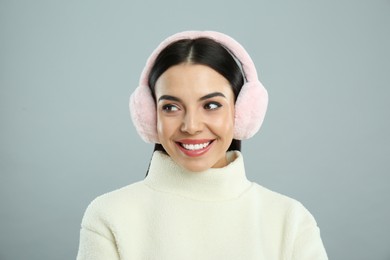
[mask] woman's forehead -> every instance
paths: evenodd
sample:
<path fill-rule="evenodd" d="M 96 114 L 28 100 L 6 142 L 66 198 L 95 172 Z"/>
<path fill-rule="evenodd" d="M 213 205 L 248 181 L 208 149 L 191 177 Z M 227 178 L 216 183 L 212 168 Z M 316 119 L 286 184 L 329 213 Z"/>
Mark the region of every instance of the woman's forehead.
<path fill-rule="evenodd" d="M 215 92 L 220 92 L 228 95 L 233 94 L 231 87 L 227 79 L 213 69 L 207 66 L 198 64 L 182 64 L 173 66 L 163 73 L 157 81 L 155 88 L 156 96 L 169 94 L 172 95 L 192 95 L 195 97 L 206 95 Z"/>

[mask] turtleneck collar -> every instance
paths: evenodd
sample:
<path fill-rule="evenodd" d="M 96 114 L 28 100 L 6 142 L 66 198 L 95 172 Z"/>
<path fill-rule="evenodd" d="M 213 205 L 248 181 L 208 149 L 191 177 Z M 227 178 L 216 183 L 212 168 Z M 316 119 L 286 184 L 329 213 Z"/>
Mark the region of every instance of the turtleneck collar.
<path fill-rule="evenodd" d="M 245 172 L 243 158 L 241 153 L 237 151 L 227 152 L 228 165 L 221 168 L 213 168 L 200 172 L 191 172 L 175 163 L 169 156 L 162 152 L 156 151 L 153 155 L 148 174 L 144 181 L 146 185 L 155 190 L 172 194 L 195 200 L 210 201 L 214 201 L 229 200 L 237 198 L 251 187 L 251 183 L 247 180 Z"/>

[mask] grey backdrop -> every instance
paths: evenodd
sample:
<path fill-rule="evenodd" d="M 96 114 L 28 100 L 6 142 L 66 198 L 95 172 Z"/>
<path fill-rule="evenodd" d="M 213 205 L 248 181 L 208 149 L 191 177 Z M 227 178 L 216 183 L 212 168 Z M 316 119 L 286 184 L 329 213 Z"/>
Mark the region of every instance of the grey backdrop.
<path fill-rule="evenodd" d="M 390 227 L 389 140 L 390 4 L 389 0 L 293 1 L 212 1 L 208 0 L 186 1 L 173 0 L 163 1 L 54 1 L 0 0 L 0 109 L 1 121 L 0 144 L 0 260 L 75 259 L 78 247 L 80 222 L 87 204 L 98 195 L 143 179 L 153 147 L 141 141 L 131 123 L 127 106 L 129 94 L 137 86 L 138 78 L 147 57 L 160 41 L 172 33 L 189 29 L 210 29 L 224 32 L 234 37 L 245 46 L 257 65 L 261 80 L 269 91 L 270 103 L 268 113 L 260 134 L 242 144 L 249 178 L 267 187 L 300 200 L 315 216 L 321 229 L 324 243 L 331 259 L 390 259 L 389 239 Z"/>

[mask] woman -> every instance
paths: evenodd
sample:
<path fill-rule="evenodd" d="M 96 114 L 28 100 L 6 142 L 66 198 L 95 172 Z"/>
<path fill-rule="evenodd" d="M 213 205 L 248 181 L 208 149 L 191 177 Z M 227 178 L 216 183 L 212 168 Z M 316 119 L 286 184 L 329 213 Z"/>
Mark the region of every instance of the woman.
<path fill-rule="evenodd" d="M 258 80 L 254 64 L 242 46 L 230 37 L 216 32 L 189 32 L 178 33 L 168 38 L 152 53 L 141 76 L 140 85 L 130 98 L 130 107 L 133 121 L 138 132 L 145 141 L 156 144 L 146 179 L 99 197 L 89 205 L 82 222 L 78 259 L 238 259 L 242 260 L 255 259 L 327 259 L 316 222 L 309 212 L 298 202 L 247 180 L 245 173 L 243 158 L 240 152 L 241 140 L 249 138 L 257 132 L 263 120 L 268 100 L 267 92 Z"/>

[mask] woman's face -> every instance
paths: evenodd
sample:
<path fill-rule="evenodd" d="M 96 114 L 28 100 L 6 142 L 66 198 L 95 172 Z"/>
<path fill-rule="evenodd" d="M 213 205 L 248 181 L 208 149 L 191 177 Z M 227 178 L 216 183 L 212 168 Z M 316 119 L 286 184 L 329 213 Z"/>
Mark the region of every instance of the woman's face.
<path fill-rule="evenodd" d="M 219 168 L 227 165 L 226 152 L 233 138 L 234 118 L 234 94 L 228 81 L 216 71 L 205 65 L 183 63 L 170 68 L 162 74 L 156 82 L 155 89 L 157 108 L 157 129 L 159 140 L 166 151 L 175 162 L 188 170 L 196 172 L 212 168 Z"/>

